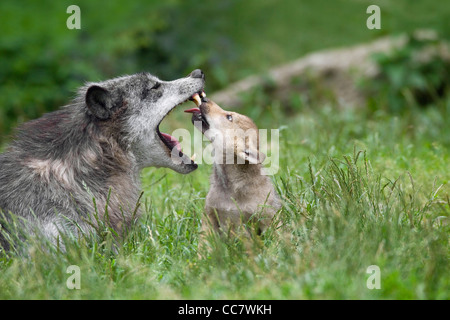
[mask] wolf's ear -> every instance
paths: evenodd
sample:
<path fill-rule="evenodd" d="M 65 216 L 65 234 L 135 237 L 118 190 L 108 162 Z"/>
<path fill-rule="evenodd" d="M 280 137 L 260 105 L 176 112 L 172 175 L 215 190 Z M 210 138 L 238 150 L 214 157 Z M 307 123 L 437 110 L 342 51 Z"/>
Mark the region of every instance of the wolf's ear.
<path fill-rule="evenodd" d="M 247 148 L 242 152 L 241 157 L 242 158 L 247 162 L 251 164 L 262 164 L 264 161 L 266 157 L 267 156 L 263 153 L 258 151 L 258 150 L 251 148 Z"/>
<path fill-rule="evenodd" d="M 111 107 L 112 109 L 112 100 L 109 91 L 99 86 L 94 85 L 88 88 L 86 95 L 86 102 L 87 106 L 94 116 L 95 115 L 98 119 L 106 120 L 110 118 L 112 114 Z"/>

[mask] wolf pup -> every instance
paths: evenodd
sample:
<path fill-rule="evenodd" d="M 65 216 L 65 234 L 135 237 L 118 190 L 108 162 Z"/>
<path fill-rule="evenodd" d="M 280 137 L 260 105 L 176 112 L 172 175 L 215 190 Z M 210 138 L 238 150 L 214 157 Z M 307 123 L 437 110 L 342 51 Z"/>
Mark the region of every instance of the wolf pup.
<path fill-rule="evenodd" d="M 195 70 L 185 78 L 165 82 L 148 73 L 141 73 L 96 83 L 88 83 L 79 89 L 77 97 L 68 105 L 39 119 L 27 122 L 20 127 L 6 152 L 0 155 L 0 218 L 8 220 L 13 214 L 22 218 L 25 233 L 31 232 L 31 225 L 51 239 L 57 239 L 60 230 L 67 230 L 75 234 L 92 231 L 98 220 L 105 220 L 120 235 L 139 215 L 136 206 L 140 196 L 140 170 L 146 167 L 167 167 L 185 175 L 198 167 L 181 151 L 178 141 L 167 134 L 160 132 L 159 125 L 168 113 L 179 104 L 191 99 L 195 93 L 203 93 L 205 78 L 202 70 Z M 9 247 L 6 239 L 8 224 L 0 229 L 0 246 Z"/>
<path fill-rule="evenodd" d="M 205 216 L 207 220 L 202 222 L 203 231 L 213 230 L 228 233 L 237 233 L 244 224 L 251 223 L 256 226 L 256 234 L 262 233 L 268 226 L 281 206 L 278 196 L 269 177 L 263 174 L 264 169 L 262 163 L 266 156 L 259 151 L 259 140 L 258 129 L 251 119 L 235 112 L 226 111 L 210 100 L 194 96 L 198 108 L 189 109 L 184 112 L 193 113 L 192 120 L 194 126 L 198 129 L 211 141 L 214 151 L 214 159 L 213 170 L 210 181 L 210 189 L 206 198 Z"/>

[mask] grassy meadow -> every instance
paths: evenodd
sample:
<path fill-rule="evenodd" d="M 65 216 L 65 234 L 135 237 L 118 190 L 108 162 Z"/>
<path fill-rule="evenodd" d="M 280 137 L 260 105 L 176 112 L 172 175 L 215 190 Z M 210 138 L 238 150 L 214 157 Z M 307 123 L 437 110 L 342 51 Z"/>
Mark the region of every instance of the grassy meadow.
<path fill-rule="evenodd" d="M 449 299 L 448 241 L 449 189 L 449 133 L 446 125 L 449 121 L 450 100 L 433 109 L 412 110 L 407 118 L 394 117 L 384 114 L 370 115 L 362 111 L 339 111 L 329 106 L 316 110 L 305 108 L 294 118 L 283 115 L 279 105 L 268 103 L 264 114 L 280 129 L 280 170 L 273 178 L 283 202 L 283 208 L 278 217 L 282 224 L 280 228 L 271 227 L 261 238 L 225 240 L 210 239 L 209 251 L 199 252 L 198 245 L 201 218 L 211 167 L 206 164 L 190 175 L 183 176 L 164 169 L 146 169 L 142 175 L 144 193 L 142 204 L 146 212 L 137 227 L 117 249 L 111 240 L 111 231 L 106 228 L 97 236 L 79 240 L 66 239 L 67 253 L 45 246 L 40 239 L 32 243 L 25 256 L 3 255 L 0 259 L 0 298 L 49 299 L 397 299 Z M 68 290 L 66 268 L 75 264 L 81 269 L 81 290 Z M 366 283 L 370 274 L 365 272 L 370 265 L 378 265 L 381 272 L 381 289 L 368 289 Z M 184 115 L 171 114 L 172 121 Z"/>

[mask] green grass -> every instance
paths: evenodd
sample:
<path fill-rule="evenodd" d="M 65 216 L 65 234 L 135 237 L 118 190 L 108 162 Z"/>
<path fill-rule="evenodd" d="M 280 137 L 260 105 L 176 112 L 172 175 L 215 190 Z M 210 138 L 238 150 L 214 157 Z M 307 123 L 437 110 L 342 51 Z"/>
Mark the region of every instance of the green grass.
<path fill-rule="evenodd" d="M 280 216 L 283 226 L 278 229 L 270 228 L 262 238 L 229 240 L 210 239 L 211 253 L 199 252 L 198 243 L 201 216 L 208 187 L 209 166 L 204 165 L 186 177 L 164 169 L 147 169 L 142 174 L 145 214 L 135 229 L 114 252 L 110 233 L 106 228 L 99 236 L 78 241 L 66 239 L 67 253 L 50 248 L 38 239 L 34 241 L 24 256 L 0 255 L 0 299 L 323 299 L 449 299 L 448 241 L 449 189 L 449 130 L 450 100 L 433 108 L 411 111 L 401 118 L 382 113 L 368 114 L 362 111 L 340 111 L 328 106 L 298 109 L 296 116 L 287 116 L 275 100 L 262 107 L 263 112 L 254 118 L 261 128 L 270 122 L 275 129 L 282 126 L 280 146 L 280 170 L 273 179 L 284 202 Z M 81 268 L 81 290 L 68 290 L 66 268 L 75 264 Z M 381 272 L 381 290 L 370 290 L 365 286 L 369 275 L 366 271 L 370 265 L 379 265 Z M 241 112 L 252 115 L 255 109 L 248 107 Z"/>

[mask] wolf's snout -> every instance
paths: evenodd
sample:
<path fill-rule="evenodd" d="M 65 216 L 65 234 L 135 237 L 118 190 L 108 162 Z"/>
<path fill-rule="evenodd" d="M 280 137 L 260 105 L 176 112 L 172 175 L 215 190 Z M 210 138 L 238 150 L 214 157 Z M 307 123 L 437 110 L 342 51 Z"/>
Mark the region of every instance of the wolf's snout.
<path fill-rule="evenodd" d="M 190 73 L 190 77 L 195 78 L 200 78 L 204 80 L 205 80 L 205 76 L 202 70 L 198 69 L 195 70 Z"/>

